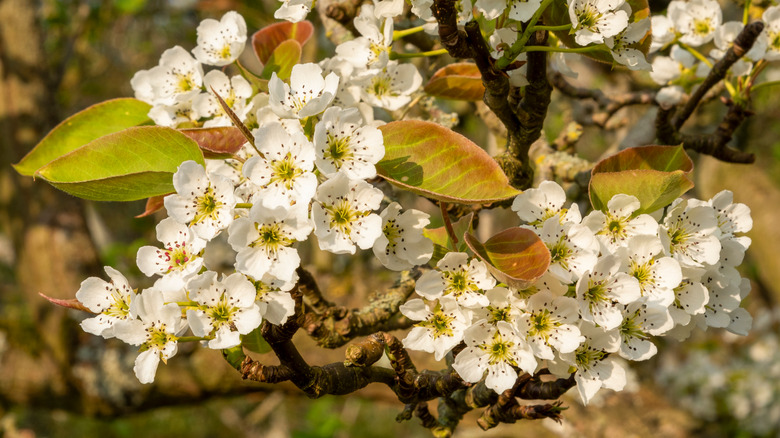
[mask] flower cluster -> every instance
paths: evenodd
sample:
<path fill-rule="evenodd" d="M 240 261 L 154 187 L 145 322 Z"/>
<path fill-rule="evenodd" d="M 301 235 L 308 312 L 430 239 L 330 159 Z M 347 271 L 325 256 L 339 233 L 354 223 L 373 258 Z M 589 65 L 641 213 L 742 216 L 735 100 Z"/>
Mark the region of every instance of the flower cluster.
<path fill-rule="evenodd" d="M 666 15 L 651 16 L 652 30 L 652 41 L 650 52 L 662 52 L 667 54 L 656 56 L 653 61 L 651 77 L 655 82 L 663 87 L 655 98 L 662 107 L 671 107 L 683 101 L 686 95 L 707 75 L 714 64 L 725 56 L 726 52 L 732 47 L 737 36 L 746 25 L 743 21 L 723 21 L 723 12 L 719 3 L 715 0 L 698 0 L 682 1 L 676 0 L 669 3 Z M 731 82 L 749 78 L 751 84 L 764 68 L 759 61 L 774 61 L 780 58 L 780 6 L 773 6 L 766 9 L 762 17 L 765 27 L 750 50 L 729 69 L 726 88 L 730 88 Z M 709 48 L 708 52 L 702 50 Z"/>
<path fill-rule="evenodd" d="M 429 222 L 428 215 L 416 210 L 403 211 L 398 203 L 384 203 L 384 193 L 367 181 L 377 176 L 375 165 L 384 155 L 383 137 L 372 117 L 372 106 L 394 110 L 408 103 L 422 79 L 414 66 L 388 61 L 387 50 L 375 50 L 392 41 L 392 20 L 384 21 L 382 33 L 371 6 L 355 21 L 365 38 L 354 41 L 347 57 L 318 64 L 295 64 L 287 83 L 274 74 L 268 83 L 268 93 L 255 93 L 241 74 L 229 78 L 220 68 L 203 73 L 203 65 L 230 66 L 242 54 L 247 38 L 245 20 L 235 12 L 226 13 L 220 21 L 206 19 L 198 27 L 197 45 L 191 54 L 179 46 L 166 51 L 157 67 L 136 73 L 131 83 L 138 98 L 153 105 L 149 115 L 157 124 L 179 128 L 228 126 L 232 123 L 214 94 L 222 98 L 241 121 L 253 128 L 254 144 L 246 143 L 233 159 L 208 160 L 205 167 L 191 160 L 181 164 L 172 179 L 176 192 L 163 199 L 168 216 L 157 225 L 157 235 L 162 247 L 144 246 L 137 252 L 138 269 L 156 281 L 152 287 L 136 293 L 121 273 L 107 267 L 110 283 L 95 277 L 85 280 L 76 297 L 98 316 L 85 320 L 82 328 L 93 334 L 117 338 L 141 348 L 134 370 L 141 383 L 153 382 L 158 363 L 175 356 L 179 340 L 199 340 L 213 350 L 233 347 L 265 320 L 272 324 L 283 324 L 295 309 L 290 292 L 298 280 L 296 271 L 302 262 L 295 244 L 315 234 L 321 249 L 338 254 L 370 248 L 387 268 L 402 271 L 429 261 L 434 244 L 421 233 Z M 234 273 L 221 276 L 204 265 L 203 253 L 209 241 L 224 233 L 235 254 Z"/>
<path fill-rule="evenodd" d="M 743 204 L 733 203 L 731 192 L 723 191 L 708 201 L 677 199 L 665 213 L 639 214 L 640 203 L 633 195 L 615 194 L 604 211 L 594 210 L 583 218 L 576 204 L 566 207 L 566 195 L 558 184 L 548 181 L 518 196 L 511 207 L 550 250 L 551 261 L 547 272 L 527 289 L 517 290 L 496 283 L 483 262 L 464 253 L 448 252 L 433 271 L 425 272 L 415 287 L 421 298 L 411 300 L 401 307 L 402 314 L 418 322 L 403 342 L 407 348 L 431 352 L 440 360 L 462 341 L 467 346 L 454 357 L 453 367 L 467 382 L 478 382 L 487 371 L 486 385 L 499 393 L 513 386 L 519 370 L 532 374 L 545 367 L 555 375 L 565 378 L 574 372 L 580 397 L 586 404 L 602 387 L 620 391 L 626 383 L 625 372 L 616 357 L 634 361 L 647 360 L 657 352 L 653 336 L 670 336 L 682 341 L 695 328 L 719 327 L 744 336 L 750 327 L 751 317 L 739 304 L 749 290 L 749 282 L 736 271 L 751 240 L 741 234 L 753 227 L 749 209 Z"/>

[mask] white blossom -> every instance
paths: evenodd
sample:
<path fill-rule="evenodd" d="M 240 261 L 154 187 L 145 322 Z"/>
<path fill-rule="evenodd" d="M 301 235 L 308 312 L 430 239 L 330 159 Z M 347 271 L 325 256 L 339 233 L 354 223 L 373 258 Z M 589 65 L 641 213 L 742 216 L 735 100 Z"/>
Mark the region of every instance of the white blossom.
<path fill-rule="evenodd" d="M 361 36 L 349 41 L 339 44 L 336 48 L 336 54 L 356 67 L 361 69 L 382 68 L 388 64 L 389 54 L 393 41 L 393 19 L 379 19 L 374 12 L 374 6 L 370 4 L 363 4 L 360 9 L 359 15 L 354 19 L 354 24 Z"/>
<path fill-rule="evenodd" d="M 312 230 L 307 211 L 300 208 L 287 209 L 280 207 L 273 209 L 268 209 L 259 204 L 254 204 L 250 211 L 248 218 L 240 218 L 233 222 L 228 230 L 229 234 L 228 242 L 237 253 L 235 266 L 237 271 L 256 278 L 261 278 L 267 274 L 284 281 L 291 281 L 300 263 L 300 258 L 296 249 L 292 247 L 295 242 L 305 240 Z"/>
<path fill-rule="evenodd" d="M 270 98 L 269 104 L 274 113 L 283 118 L 294 118 L 301 119 L 321 113 L 330 105 L 338 89 L 339 83 L 339 76 L 332 72 L 323 78 L 322 69 L 319 65 L 311 63 L 306 64 L 296 64 L 292 69 L 290 79 L 290 85 L 286 84 L 273 73 L 268 85 Z"/>
<path fill-rule="evenodd" d="M 223 15 L 220 21 L 212 19 L 204 19 L 197 28 L 197 45 L 192 52 L 199 61 L 204 64 L 218 66 L 225 66 L 235 61 L 243 51 L 247 37 L 247 29 L 245 19 L 235 11 L 229 11 Z"/>
<path fill-rule="evenodd" d="M 164 304 L 161 292 L 154 289 L 146 289 L 135 297 L 132 303 L 130 312 L 139 318 L 120 322 L 115 325 L 115 334 L 117 338 L 132 345 L 141 345 L 141 352 L 135 361 L 134 372 L 141 383 L 147 384 L 153 382 L 160 359 L 165 363 L 176 354 L 178 347 L 178 339 L 177 334 L 187 326 L 182 320 L 180 307 L 174 303 Z"/>
<path fill-rule="evenodd" d="M 521 315 L 526 306 L 525 300 L 521 299 L 516 291 L 505 287 L 495 287 L 486 291 L 485 295 L 488 300 L 489 304 L 486 306 L 473 309 L 473 319 L 476 321 L 483 321 L 489 324 L 496 325 L 500 320 L 514 325 L 516 320 Z"/>
<path fill-rule="evenodd" d="M 602 43 L 607 38 L 615 36 L 627 27 L 630 8 L 628 12 L 622 8 L 625 4 L 625 0 L 569 0 L 568 5 L 569 15 L 574 31 L 576 44 L 584 46 L 594 43 Z"/>
<path fill-rule="evenodd" d="M 252 88 L 248 81 L 238 74 L 230 78 L 220 70 L 213 70 L 205 75 L 204 82 L 207 92 L 199 95 L 193 100 L 193 107 L 199 116 L 204 118 L 213 117 L 204 123 L 202 127 L 221 127 L 232 126 L 232 122 L 218 101 L 214 93 L 220 96 L 231 110 L 237 115 L 239 119 L 244 120 L 251 107 L 245 102 L 252 97 Z"/>
<path fill-rule="evenodd" d="M 201 254 L 206 245 L 206 241 L 196 236 L 191 229 L 171 218 L 165 218 L 156 226 L 157 238 L 163 245 L 162 249 L 151 246 L 142 246 L 137 253 L 137 266 L 147 276 L 161 275 L 162 279 L 156 286 L 162 291 L 178 291 L 184 287 L 188 279 L 197 274 L 203 265 Z"/>
<path fill-rule="evenodd" d="M 676 29 L 683 34 L 679 39 L 683 43 L 696 47 L 712 41 L 717 28 L 721 26 L 722 20 L 722 11 L 719 4 L 716 0 L 691 0 L 672 18 Z"/>
<path fill-rule="evenodd" d="M 485 295 L 485 291 L 493 288 L 496 284 L 496 280 L 490 275 L 484 262 L 477 259 L 470 259 L 466 253 L 456 252 L 448 252 L 437 264 L 437 269 L 425 272 L 416 282 L 416 292 L 430 301 L 445 296 L 450 296 L 456 299 L 459 304 L 468 308 L 489 306 L 489 301 Z"/>
<path fill-rule="evenodd" d="M 411 94 L 419 89 L 422 83 L 422 78 L 415 65 L 408 63 L 400 64 L 396 61 L 389 61 L 384 68 L 367 70 L 359 76 L 354 79 L 354 84 L 360 86 L 361 98 L 366 102 L 374 106 L 383 108 L 389 111 L 396 111 L 411 101 Z"/>
<path fill-rule="evenodd" d="M 673 327 L 674 323 L 666 307 L 652 304 L 643 304 L 636 302 L 623 307 L 623 320 L 618 329 L 621 339 L 621 344 L 618 353 L 626 359 L 636 361 L 646 360 L 655 355 L 657 351 L 657 347 L 649 339 L 651 335 L 661 335 Z"/>
<path fill-rule="evenodd" d="M 248 180 L 257 187 L 252 197 L 266 208 L 271 209 L 282 207 L 288 209 L 294 206 L 307 206 L 317 190 L 317 178 L 313 172 L 315 155 L 314 147 L 302 132 L 298 131 L 291 134 L 279 123 L 270 123 L 253 131 L 258 152 L 263 155 L 250 158 L 243 166 L 243 171 Z"/>
<path fill-rule="evenodd" d="M 414 321 L 419 321 L 411 330 L 403 341 L 404 346 L 409 349 L 433 353 L 436 360 L 440 360 L 454 347 L 463 340 L 464 331 L 469 325 L 469 319 L 462 311 L 454 299 L 450 297 L 441 297 L 432 309 L 420 299 L 413 299 L 401 305 L 399 309 L 404 316 Z"/>
<path fill-rule="evenodd" d="M 629 24 L 627 28 L 616 35 L 605 39 L 605 43 L 609 48 L 614 60 L 632 70 L 651 70 L 652 66 L 647 61 L 644 54 L 636 48 L 628 47 L 638 42 L 650 31 L 651 21 L 647 18 L 637 22 Z"/>
<path fill-rule="evenodd" d="M 355 254 L 355 244 L 362 249 L 371 248 L 382 233 L 382 219 L 372 211 L 378 208 L 383 197 L 382 192 L 369 184 L 362 180 L 349 180 L 345 174 L 339 172 L 335 177 L 325 182 L 318 188 L 312 208 L 312 217 L 320 248 L 338 254 L 346 253 Z"/>
<path fill-rule="evenodd" d="M 363 119 L 357 108 L 342 109 L 334 107 L 327 109 L 315 127 L 313 140 L 316 154 L 315 162 L 319 171 L 328 177 L 332 177 L 337 172 L 343 172 L 351 179 L 368 179 L 376 176 L 375 164 L 383 158 L 385 153 L 382 132 L 377 128 L 363 123 Z"/>
<path fill-rule="evenodd" d="M 83 320 L 80 325 L 85 332 L 106 338 L 110 338 L 114 336 L 113 326 L 118 322 L 135 318 L 130 312 L 130 306 L 136 295 L 126 279 L 120 272 L 109 266 L 104 266 L 105 272 L 111 278 L 109 282 L 97 277 L 90 277 L 83 281 L 79 289 L 76 293 L 76 299 L 91 311 L 98 314 L 96 316 Z"/>
<path fill-rule="evenodd" d="M 292 281 L 284 282 L 267 274 L 260 280 L 252 280 L 256 290 L 256 301 L 263 319 L 273 324 L 278 325 L 284 324 L 288 318 L 294 315 L 295 311 L 295 302 L 289 292 L 297 284 L 298 280 L 297 273 L 294 277 Z"/>
<path fill-rule="evenodd" d="M 718 238 L 719 230 L 714 208 L 704 205 L 689 207 L 687 201 L 682 201 L 672 205 L 660 228 L 660 235 L 666 254 L 674 258 L 684 267 L 701 267 L 705 264 L 712 265 L 718 263 L 721 246 Z"/>
<path fill-rule="evenodd" d="M 764 59 L 768 61 L 773 61 L 780 60 L 780 6 L 771 6 L 765 10 L 762 16 L 762 20 L 765 24 L 765 27 L 762 33 L 766 41 L 767 47 Z"/>
<path fill-rule="evenodd" d="M 380 214 L 382 221 L 382 234 L 378 237 L 373 246 L 373 252 L 378 259 L 386 268 L 399 271 L 404 270 L 427 263 L 433 254 L 433 242 L 423 235 L 423 230 L 430 222 L 428 214 L 412 209 L 400 213 L 402 207 L 394 201 Z"/>
<path fill-rule="evenodd" d="M 645 300 L 665 307 L 671 305 L 675 299 L 674 289 L 679 285 L 683 278 L 682 271 L 678 262 L 671 257 L 657 256 L 663 253 L 663 246 L 658 236 L 640 235 L 632 238 L 624 252 L 627 272 L 638 280 L 641 293 Z"/>
<path fill-rule="evenodd" d="M 283 4 L 274 12 L 274 18 L 285 20 L 291 22 L 299 22 L 305 19 L 306 15 L 310 12 L 313 5 L 313 0 L 279 0 Z"/>
<path fill-rule="evenodd" d="M 573 204 L 568 208 L 564 208 L 566 201 L 566 195 L 562 187 L 556 183 L 551 181 L 543 181 L 538 188 L 534 188 L 526 190 L 516 197 L 513 202 L 511 209 L 517 213 L 520 219 L 535 227 L 541 228 L 548 218 L 557 217 L 561 224 L 568 223 L 579 223 L 582 218 L 577 204 Z"/>
<path fill-rule="evenodd" d="M 554 356 L 553 349 L 561 353 L 568 353 L 574 351 L 586 339 L 580 335 L 579 329 L 575 324 L 579 319 L 577 302 L 573 298 L 562 296 L 556 296 L 549 292 L 543 291 L 531 296 L 524 311 L 517 320 L 518 332 L 529 344 L 535 356 L 541 359 L 553 360 Z"/>
<path fill-rule="evenodd" d="M 173 183 L 176 193 L 165 197 L 164 202 L 165 207 L 170 217 L 183 224 L 188 224 L 195 234 L 206 240 L 210 240 L 233 221 L 233 211 L 236 201 L 233 192 L 233 185 L 230 180 L 216 174 L 208 175 L 203 166 L 191 160 L 181 164 L 173 177 Z"/>
<path fill-rule="evenodd" d="M 561 223 L 558 217 L 552 217 L 546 221 L 538 234 L 552 255 L 548 272 L 564 283 L 570 283 L 576 280 L 595 265 L 597 258 L 599 244 L 593 233 L 586 226 L 578 224 L 570 224 L 567 230 Z"/>
<path fill-rule="evenodd" d="M 633 217 L 635 212 L 640 208 L 640 202 L 636 197 L 624 194 L 615 194 L 608 203 L 606 212 L 595 210 L 582 219 L 582 223 L 595 233 L 604 253 L 613 253 L 620 247 L 625 246 L 631 237 L 639 235 L 649 235 L 656 236 L 658 232 L 658 223 L 649 214 L 641 214 Z"/>
<path fill-rule="evenodd" d="M 153 105 L 160 104 L 171 105 L 194 98 L 201 90 L 203 82 L 203 72 L 201 64 L 183 48 L 176 46 L 163 52 L 158 65 L 149 70 L 142 70 L 136 73 L 131 80 L 131 85 L 135 92 L 136 98 Z"/>
<path fill-rule="evenodd" d="M 464 336 L 467 347 L 457 355 L 452 366 L 466 382 L 474 383 L 479 382 L 487 370 L 486 386 L 499 394 L 513 387 L 517 379 L 516 367 L 526 372 L 531 373 L 536 369 L 537 362 L 528 346 L 519 338 L 510 324 L 506 322 L 500 321 L 494 326 L 486 323 L 473 325 L 465 331 Z"/>
<path fill-rule="evenodd" d="M 214 337 L 208 341 L 208 347 L 214 349 L 230 348 L 240 344 L 240 335 L 249 333 L 260 325 L 262 320 L 259 308 L 255 302 L 256 292 L 254 285 L 244 276 L 239 273 L 234 273 L 218 281 L 216 272 L 208 271 L 189 281 L 190 296 L 193 301 L 198 302 L 198 307 L 187 309 L 187 320 L 194 335 L 201 337 Z"/>
<path fill-rule="evenodd" d="M 623 272 L 619 272 L 620 260 L 612 255 L 607 255 L 600 258 L 593 268 L 582 276 L 576 284 L 576 298 L 580 307 L 580 314 L 583 320 L 597 324 L 605 329 L 610 330 L 620 325 L 622 320 L 621 310 L 615 304 L 628 304 L 640 299 L 640 289 L 637 279 Z"/>

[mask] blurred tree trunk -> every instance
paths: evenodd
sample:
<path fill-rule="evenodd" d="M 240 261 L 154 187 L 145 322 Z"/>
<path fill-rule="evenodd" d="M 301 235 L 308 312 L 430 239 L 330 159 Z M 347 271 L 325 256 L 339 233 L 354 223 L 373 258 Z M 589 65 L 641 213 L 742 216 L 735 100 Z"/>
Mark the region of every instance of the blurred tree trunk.
<path fill-rule="evenodd" d="M 0 201 L 3 207 L 0 222 L 0 230 L 12 240 L 15 257 L 14 277 L 9 284 L 2 284 L 2 323 L 7 334 L 9 347 L 0 360 L 0 399 L 13 403 L 68 403 L 68 395 L 74 391 L 69 377 L 75 332 L 73 320 L 68 318 L 64 309 L 56 308 L 41 298 L 38 292 L 60 298 L 71 298 L 85 275 L 97 273 L 97 255 L 86 229 L 81 202 L 30 178 L 20 176 L 10 167 L 10 163 L 18 162 L 55 124 L 58 119 L 55 91 L 51 85 L 51 68 L 44 53 L 42 31 L 37 15 L 39 4 L 31 0 L 0 0 L 0 138 L 3 165 L 0 171 Z"/>

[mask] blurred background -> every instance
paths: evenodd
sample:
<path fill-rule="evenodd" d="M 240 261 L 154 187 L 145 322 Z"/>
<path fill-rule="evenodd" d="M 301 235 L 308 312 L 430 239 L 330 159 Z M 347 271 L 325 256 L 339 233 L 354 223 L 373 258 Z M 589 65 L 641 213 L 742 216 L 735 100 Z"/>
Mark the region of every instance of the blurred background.
<path fill-rule="evenodd" d="M 350 396 L 309 400 L 290 384 L 271 386 L 245 382 L 214 352 L 191 345 L 182 346 L 178 355 L 159 369 L 154 385 L 139 385 L 131 370 L 137 351 L 116 340 L 105 340 L 82 332 L 77 324 L 84 315 L 51 305 L 38 292 L 57 298 L 73 298 L 83 278 L 103 275 L 102 267 L 110 264 L 126 274 L 132 284 L 143 288 L 151 283 L 134 266 L 138 247 L 156 242 L 153 228 L 161 216 L 137 219 L 145 203 L 88 203 L 69 196 L 41 182 L 21 177 L 11 169 L 58 121 L 94 103 L 133 94 L 128 81 L 137 70 L 155 66 L 162 51 L 175 45 L 194 48 L 196 27 L 202 18 L 218 18 L 228 10 L 238 10 L 246 19 L 250 33 L 272 22 L 278 1 L 185 0 L 0 0 L 0 311 L 0 435 L 10 437 L 136 436 L 361 437 L 430 436 L 417 422 L 395 423 L 402 406 L 388 389 L 377 384 Z M 503 425 L 482 434 L 473 411 L 462 422 L 455 436 L 668 436 L 778 436 L 780 432 L 780 314 L 776 311 L 780 288 L 772 273 L 780 272 L 780 231 L 776 225 L 780 207 L 780 102 L 778 90 L 767 87 L 754 97 L 755 114 L 738 133 L 735 144 L 759 155 L 753 166 L 723 164 L 707 157 L 696 157 L 694 196 L 707 199 L 726 187 L 735 192 L 735 201 L 750 205 L 754 217 L 753 244 L 740 271 L 752 281 L 753 289 L 745 304 L 754 317 L 754 330 L 744 339 L 716 329 L 698 333 L 686 343 L 660 342 L 658 356 L 634 366 L 624 393 L 602 392 L 587 409 L 567 394 L 564 424 L 533 422 Z M 329 298 L 343 305 L 361 306 L 370 292 L 389 285 L 394 278 L 371 261 L 370 252 L 357 257 L 333 257 L 311 249 L 303 262 L 318 275 Z M 576 149 L 580 157 L 590 161 L 647 138 L 654 114 L 653 108 L 639 107 L 620 111 L 608 131 L 586 126 Z M 491 151 L 496 140 L 471 103 L 435 102 L 460 131 Z M 632 88 L 628 73 L 582 61 L 578 84 L 617 92 Z M 551 143 L 582 108 L 555 93 L 544 134 Z M 343 349 L 322 350 L 300 332 L 296 342 L 312 365 L 343 360 Z M 304 61 L 318 60 L 333 53 L 321 20 L 313 13 L 318 38 L 307 45 Z M 690 129 L 706 130 L 722 117 L 724 106 L 715 100 L 702 109 Z M 231 265 L 229 249 L 217 240 L 210 265 Z M 484 234 L 510 217 L 503 212 L 485 220 Z M 441 368 L 426 354 L 414 356 L 420 368 Z M 258 355 L 258 360 L 276 363 L 271 355 Z M 647 76 L 638 75 L 639 84 L 649 84 Z M 581 197 L 575 186 L 569 194 Z"/>

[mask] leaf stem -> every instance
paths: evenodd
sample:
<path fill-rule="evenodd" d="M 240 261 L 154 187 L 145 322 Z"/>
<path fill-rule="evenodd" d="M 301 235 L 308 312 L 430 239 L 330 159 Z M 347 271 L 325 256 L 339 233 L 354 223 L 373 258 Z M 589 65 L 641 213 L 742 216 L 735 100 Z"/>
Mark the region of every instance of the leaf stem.
<path fill-rule="evenodd" d="M 415 58 L 426 57 L 432 57 L 440 55 L 447 54 L 447 49 L 439 49 L 433 51 L 410 53 L 404 53 L 390 52 L 389 58 L 392 60 L 401 59 Z"/>
<path fill-rule="evenodd" d="M 445 226 L 446 231 L 452 242 L 452 247 L 457 249 L 458 240 L 455 234 L 448 211 L 447 213 L 447 203 L 440 201 L 439 203 L 442 216 Z"/>
<path fill-rule="evenodd" d="M 397 41 L 397 40 L 412 34 L 417 33 L 423 30 L 424 26 L 420 25 L 422 26 L 418 26 L 406 29 L 395 31 L 393 33 L 392 37 L 393 41 Z"/>
<path fill-rule="evenodd" d="M 237 203 L 234 208 L 250 208 L 254 205 L 251 203 Z"/>
<path fill-rule="evenodd" d="M 532 30 L 540 18 L 543 13 L 555 0 L 543 0 L 540 6 L 530 19 L 524 32 L 512 46 L 509 50 L 504 52 L 504 56 L 496 61 L 495 66 L 499 69 L 503 69 L 513 62 L 517 56 L 521 53 L 533 33 Z"/>
<path fill-rule="evenodd" d="M 529 46 L 525 47 L 525 52 L 550 52 L 573 53 L 583 53 L 601 51 L 608 51 L 607 46 L 603 44 L 599 44 L 599 45 L 575 48 L 567 48 L 544 46 Z"/>
<path fill-rule="evenodd" d="M 184 337 L 179 337 L 177 338 L 177 342 L 193 342 L 200 341 L 211 340 L 214 338 L 212 337 L 206 336 L 208 337 L 188 336 L 182 336 Z"/>
<path fill-rule="evenodd" d="M 750 16 L 749 15 L 749 11 L 751 4 L 751 0 L 746 0 L 745 2 L 743 14 L 743 24 L 748 24 Z"/>
<path fill-rule="evenodd" d="M 762 88 L 769 87 L 777 85 L 780 85 L 780 80 L 776 80 L 774 81 L 763 82 L 755 85 L 751 88 L 752 93 L 753 92 Z"/>
<path fill-rule="evenodd" d="M 572 28 L 572 23 L 567 24 L 555 26 L 539 25 L 532 26 L 531 28 L 531 32 L 544 30 L 549 31 L 561 31 L 568 30 Z"/>

